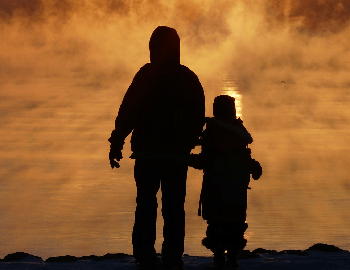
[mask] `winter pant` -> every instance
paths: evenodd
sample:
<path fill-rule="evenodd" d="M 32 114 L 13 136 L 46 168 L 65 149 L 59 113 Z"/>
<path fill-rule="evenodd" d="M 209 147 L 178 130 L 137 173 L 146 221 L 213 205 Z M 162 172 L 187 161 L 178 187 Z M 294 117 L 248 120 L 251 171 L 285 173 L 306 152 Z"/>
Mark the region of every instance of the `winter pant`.
<path fill-rule="evenodd" d="M 156 252 L 154 246 L 156 238 L 157 200 L 156 194 L 161 186 L 162 193 L 162 214 L 164 220 L 162 254 L 163 264 L 182 264 L 182 257 L 184 250 L 185 222 L 185 214 L 184 207 L 186 192 L 186 182 L 188 166 L 184 163 L 171 160 L 136 159 L 135 164 L 134 173 L 137 189 L 135 220 L 132 237 L 133 253 L 136 261 L 151 261 L 156 259 Z"/>
<path fill-rule="evenodd" d="M 243 221 L 230 222 L 224 223 L 215 222 L 207 221 L 208 225 L 206 233 L 207 238 L 204 238 L 202 242 L 204 246 L 211 250 L 214 254 L 217 253 L 224 253 L 227 249 L 228 256 L 232 254 L 236 255 L 238 251 L 243 250 L 247 242 L 244 236 L 244 231 L 248 228 L 248 224 Z"/>

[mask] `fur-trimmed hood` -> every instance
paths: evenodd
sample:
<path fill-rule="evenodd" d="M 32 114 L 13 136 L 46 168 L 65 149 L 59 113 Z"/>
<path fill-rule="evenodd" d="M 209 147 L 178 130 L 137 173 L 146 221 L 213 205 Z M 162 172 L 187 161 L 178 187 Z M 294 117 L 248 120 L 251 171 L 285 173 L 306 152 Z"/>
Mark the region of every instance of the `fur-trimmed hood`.
<path fill-rule="evenodd" d="M 253 142 L 253 139 L 249 132 L 246 130 L 241 119 L 235 119 L 232 123 L 228 123 L 214 117 L 215 118 L 206 118 L 206 128 L 203 134 L 203 146 L 209 150 L 217 152 L 224 152 L 233 151 L 245 147 Z"/>

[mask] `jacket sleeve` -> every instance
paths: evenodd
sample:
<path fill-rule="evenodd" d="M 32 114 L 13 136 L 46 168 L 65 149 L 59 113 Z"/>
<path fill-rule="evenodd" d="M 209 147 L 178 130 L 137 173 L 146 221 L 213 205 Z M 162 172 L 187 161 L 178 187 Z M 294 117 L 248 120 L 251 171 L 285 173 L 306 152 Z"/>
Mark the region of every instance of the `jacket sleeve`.
<path fill-rule="evenodd" d="M 192 105 L 192 109 L 193 121 L 189 127 L 189 129 L 191 129 L 190 133 L 192 134 L 192 148 L 199 144 L 199 138 L 201 135 L 205 122 L 205 100 L 204 91 L 202 86 L 197 76 L 195 75 L 194 74 L 195 78 L 192 85 L 193 90 Z"/>
<path fill-rule="evenodd" d="M 136 74 L 124 97 L 119 109 L 118 114 L 115 121 L 115 129 L 112 131 L 111 136 L 108 140 L 112 146 L 118 149 L 122 149 L 125 139 L 133 130 L 139 114 L 142 109 L 142 100 L 144 100 L 145 92 L 143 88 L 146 83 L 147 77 L 147 64 L 139 70 Z"/>

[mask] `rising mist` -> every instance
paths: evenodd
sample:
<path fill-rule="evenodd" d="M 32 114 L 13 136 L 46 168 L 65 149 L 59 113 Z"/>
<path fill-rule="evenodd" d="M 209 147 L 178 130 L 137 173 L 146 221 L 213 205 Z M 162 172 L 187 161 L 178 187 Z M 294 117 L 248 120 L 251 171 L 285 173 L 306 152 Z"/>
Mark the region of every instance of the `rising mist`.
<path fill-rule="evenodd" d="M 251 184 L 248 215 L 252 235 L 260 226 L 276 239 L 252 236 L 248 243 L 257 241 L 266 248 L 305 248 L 311 245 L 298 246 L 300 239 L 308 237 L 308 241 L 329 241 L 349 249 L 350 243 L 347 229 L 350 225 L 348 213 L 350 187 L 348 180 L 350 102 L 350 44 L 350 4 L 347 0 L 281 1 L 277 0 L 215 1 L 192 1 L 56 0 L 1 0 L 0 5 L 0 126 L 2 163 L 0 169 L 1 199 L 0 214 L 4 223 L 0 227 L 0 235 L 7 235 L 0 251 L 3 256 L 12 251 L 35 251 L 37 242 L 48 249 L 43 254 L 56 255 L 71 246 L 85 252 L 112 252 L 103 240 L 115 237 L 116 228 L 122 228 L 127 236 L 133 221 L 119 218 L 127 212 L 132 214 L 135 199 L 129 145 L 125 146 L 123 164 L 118 172 L 110 171 L 107 155 L 109 146 L 107 141 L 124 94 L 134 75 L 142 65 L 149 61 L 148 41 L 153 30 L 160 24 L 176 28 L 181 38 L 181 62 L 197 74 L 205 90 L 208 117 L 212 114 L 211 105 L 214 97 L 221 92 L 223 73 L 240 82 L 240 91 L 243 97 L 243 120 L 255 140 L 252 146 L 253 156 L 262 163 L 264 170 L 262 179 Z M 196 195 L 201 183 L 199 172 L 190 171 L 189 188 Z M 122 176 L 131 179 L 127 188 L 131 193 L 122 203 L 117 198 L 127 193 L 118 184 Z M 83 231 L 86 239 L 97 239 L 98 245 L 88 242 L 73 244 L 69 239 Z M 48 246 L 48 241 L 62 241 L 61 250 Z M 52 239 L 54 235 L 65 235 L 68 240 Z M 296 236 L 296 240 L 283 239 L 291 232 Z M 43 237 L 31 236 L 34 231 L 39 231 Z M 186 199 L 196 205 L 197 197 Z M 99 232 L 102 226 L 106 233 Z M 339 207 L 339 201 L 346 203 Z"/>

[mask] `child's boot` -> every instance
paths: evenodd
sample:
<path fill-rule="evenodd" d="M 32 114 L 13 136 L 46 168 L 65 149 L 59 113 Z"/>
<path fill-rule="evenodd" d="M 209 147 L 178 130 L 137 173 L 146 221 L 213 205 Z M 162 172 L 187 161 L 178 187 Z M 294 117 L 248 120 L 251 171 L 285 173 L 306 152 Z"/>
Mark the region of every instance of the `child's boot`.
<path fill-rule="evenodd" d="M 226 264 L 228 269 L 237 269 L 239 265 L 239 251 L 237 250 L 228 250 L 227 257 L 227 262 Z"/>
<path fill-rule="evenodd" d="M 223 252 L 214 252 L 214 260 L 213 258 L 214 265 L 214 269 L 219 270 L 224 269 L 225 265 L 225 253 Z"/>

